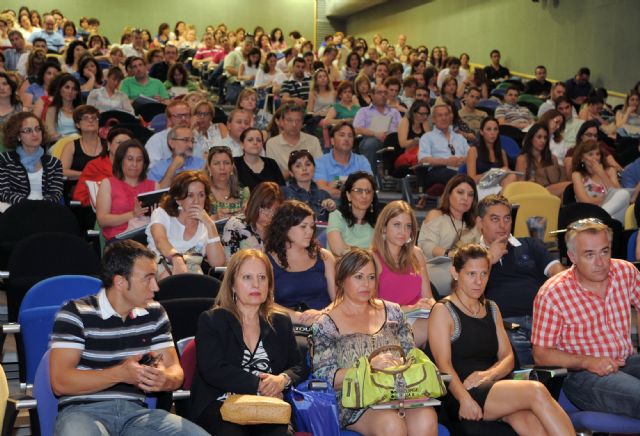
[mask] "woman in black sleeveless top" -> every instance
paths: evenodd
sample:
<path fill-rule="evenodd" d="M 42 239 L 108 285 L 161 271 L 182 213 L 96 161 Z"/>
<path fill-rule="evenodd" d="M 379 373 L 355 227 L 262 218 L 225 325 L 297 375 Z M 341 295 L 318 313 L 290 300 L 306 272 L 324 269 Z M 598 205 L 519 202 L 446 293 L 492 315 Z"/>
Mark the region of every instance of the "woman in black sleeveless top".
<path fill-rule="evenodd" d="M 514 357 L 497 305 L 483 296 L 488 279 L 491 265 L 488 249 L 476 244 L 469 244 L 458 249 L 453 259 L 452 276 L 456 282 L 455 291 L 433 306 L 429 320 L 429 344 L 438 368 L 452 377 L 444 403 L 450 419 L 485 420 L 490 421 L 500 419 L 508 424 L 519 434 L 554 435 L 575 435 L 570 419 L 541 383 L 533 381 L 522 381 L 506 380 L 514 366 Z"/>

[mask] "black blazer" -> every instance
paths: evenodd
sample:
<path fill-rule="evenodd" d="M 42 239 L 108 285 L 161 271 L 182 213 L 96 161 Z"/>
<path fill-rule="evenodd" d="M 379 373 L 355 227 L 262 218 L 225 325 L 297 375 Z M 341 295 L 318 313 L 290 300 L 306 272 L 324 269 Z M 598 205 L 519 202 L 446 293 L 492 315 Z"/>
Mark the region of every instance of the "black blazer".
<path fill-rule="evenodd" d="M 227 310 L 220 308 L 214 308 L 200 314 L 196 340 L 196 369 L 191 388 L 191 417 L 195 422 L 204 410 L 223 393 L 229 392 L 256 395 L 260 378 L 240 368 L 245 347 L 240 322 Z M 268 355 L 273 374 L 287 373 L 294 385 L 308 377 L 309 370 L 296 344 L 291 321 L 288 315 L 279 313 L 272 316 L 272 327 L 261 317 L 260 322 L 261 337 L 264 348 Z"/>

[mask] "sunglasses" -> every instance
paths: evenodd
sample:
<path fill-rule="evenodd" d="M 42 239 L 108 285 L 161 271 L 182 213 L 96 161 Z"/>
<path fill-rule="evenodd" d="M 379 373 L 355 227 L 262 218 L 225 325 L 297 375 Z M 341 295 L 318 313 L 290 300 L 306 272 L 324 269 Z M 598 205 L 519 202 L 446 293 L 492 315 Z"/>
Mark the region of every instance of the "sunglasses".
<path fill-rule="evenodd" d="M 452 156 L 455 156 L 456 155 L 456 151 L 454 146 L 452 144 L 448 144 L 448 147 L 450 151 Z"/>

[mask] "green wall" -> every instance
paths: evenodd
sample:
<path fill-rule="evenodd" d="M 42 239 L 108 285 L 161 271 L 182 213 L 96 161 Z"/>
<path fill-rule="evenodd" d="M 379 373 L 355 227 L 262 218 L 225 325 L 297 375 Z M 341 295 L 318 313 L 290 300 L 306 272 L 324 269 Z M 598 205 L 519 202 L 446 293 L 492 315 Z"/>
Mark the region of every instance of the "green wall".
<path fill-rule="evenodd" d="M 640 79 L 640 38 L 637 33 L 640 20 L 640 0 L 540 0 L 539 4 L 528 0 L 391 0 L 386 3 L 354 15 L 347 20 L 347 33 L 367 37 L 368 42 L 373 34 L 379 33 L 395 43 L 398 33 L 408 34 L 408 43 L 413 46 L 423 43 L 429 47 L 446 45 L 451 56 L 465 51 L 470 54 L 471 62 L 489 64 L 489 51 L 494 48 L 501 49 L 502 64 L 514 71 L 532 74 L 536 64 L 546 64 L 550 78 L 564 80 L 573 76 L 580 66 L 589 66 L 592 72 L 592 82 L 613 91 L 626 92 Z"/>
<path fill-rule="evenodd" d="M 180 20 L 196 25 L 199 37 L 208 24 L 216 25 L 224 21 L 230 29 L 242 26 L 251 32 L 256 25 L 262 25 L 268 33 L 273 27 L 282 27 L 286 34 L 292 30 L 298 30 L 308 39 L 313 39 L 314 0 L 180 0 L 176 1 L 168 0 L 2 0 L 0 8 L 12 8 L 16 10 L 25 4 L 41 13 L 56 7 L 77 24 L 80 16 L 97 17 L 101 22 L 101 32 L 114 42 L 119 41 L 122 29 L 128 25 L 149 29 L 154 36 L 157 32 L 158 25 L 162 22 L 168 22 L 173 30 L 176 21 Z"/>

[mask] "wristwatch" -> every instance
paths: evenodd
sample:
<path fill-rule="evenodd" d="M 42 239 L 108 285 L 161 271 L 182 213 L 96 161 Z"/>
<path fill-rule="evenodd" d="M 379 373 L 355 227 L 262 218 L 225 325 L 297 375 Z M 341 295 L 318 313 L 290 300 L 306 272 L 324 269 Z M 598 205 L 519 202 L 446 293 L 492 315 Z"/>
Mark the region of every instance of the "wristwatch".
<path fill-rule="evenodd" d="M 292 383 L 291 379 L 288 374 L 283 372 L 283 373 L 279 374 L 282 376 L 286 379 L 286 382 L 284 388 L 285 389 L 290 387 Z"/>

